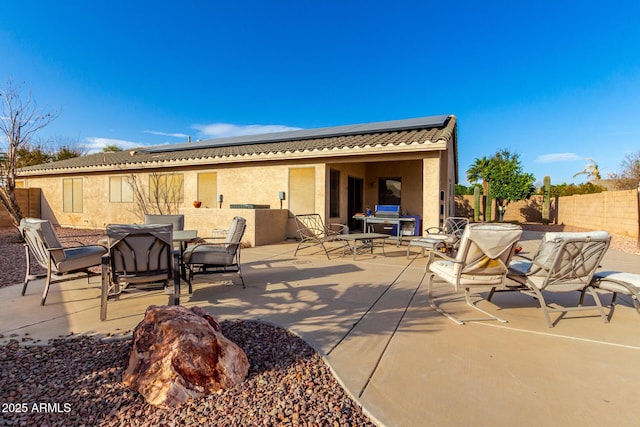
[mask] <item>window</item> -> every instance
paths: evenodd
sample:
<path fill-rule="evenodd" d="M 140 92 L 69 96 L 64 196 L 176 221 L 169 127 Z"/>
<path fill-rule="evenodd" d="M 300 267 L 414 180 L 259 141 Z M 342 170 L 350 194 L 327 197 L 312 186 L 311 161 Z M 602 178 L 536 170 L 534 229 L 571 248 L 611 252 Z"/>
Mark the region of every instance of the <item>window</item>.
<path fill-rule="evenodd" d="M 63 179 L 63 212 L 81 213 L 83 208 L 82 202 L 83 194 L 82 178 L 71 178 L 67 179 Z"/>
<path fill-rule="evenodd" d="M 183 187 L 184 179 L 182 174 L 157 174 L 155 173 L 150 175 L 149 180 L 149 201 L 152 203 L 162 205 L 182 203 L 184 198 L 184 194 Z"/>
<path fill-rule="evenodd" d="M 216 200 L 217 192 L 217 175 L 216 171 L 211 173 L 199 173 L 198 177 L 197 200 L 201 201 L 203 207 L 207 207 L 212 208 L 217 206 Z"/>
<path fill-rule="evenodd" d="M 401 205 L 401 178 L 379 178 L 378 197 L 378 204 L 383 205 Z"/>
<path fill-rule="evenodd" d="M 289 169 L 289 209 L 295 214 L 315 213 L 315 168 L 311 168 L 304 167 L 302 168 L 293 168 Z"/>
<path fill-rule="evenodd" d="M 331 169 L 330 172 L 330 217 L 340 217 L 340 171 Z"/>
<path fill-rule="evenodd" d="M 133 188 L 128 178 L 124 177 L 109 177 L 109 202 L 133 202 Z"/>

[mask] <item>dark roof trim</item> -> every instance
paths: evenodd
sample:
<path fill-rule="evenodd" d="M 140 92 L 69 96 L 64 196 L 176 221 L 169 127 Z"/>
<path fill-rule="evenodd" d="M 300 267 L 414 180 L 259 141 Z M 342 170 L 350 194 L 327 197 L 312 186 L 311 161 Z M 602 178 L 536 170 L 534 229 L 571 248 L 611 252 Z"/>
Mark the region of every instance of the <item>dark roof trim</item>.
<path fill-rule="evenodd" d="M 238 145 L 296 141 L 337 136 L 356 135 L 383 132 L 389 132 L 425 128 L 444 127 L 451 115 L 438 115 L 411 119 L 389 121 L 311 129 L 281 132 L 265 134 L 213 139 L 188 143 L 172 144 L 142 148 L 139 152 L 154 153 L 182 151 Z"/>

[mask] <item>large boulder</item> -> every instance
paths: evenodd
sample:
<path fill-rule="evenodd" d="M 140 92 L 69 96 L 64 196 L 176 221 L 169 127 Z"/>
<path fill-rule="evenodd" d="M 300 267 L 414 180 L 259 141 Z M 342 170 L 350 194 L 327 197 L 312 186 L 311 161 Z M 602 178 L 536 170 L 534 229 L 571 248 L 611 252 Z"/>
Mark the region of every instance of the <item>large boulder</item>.
<path fill-rule="evenodd" d="M 180 306 L 150 306 L 146 311 L 144 319 L 135 327 L 128 368 L 123 375 L 123 383 L 144 396 L 147 402 L 155 406 L 166 408 L 175 407 L 193 398 L 197 398 L 240 383 L 247 377 L 249 362 L 243 350 L 222 335 L 220 326 L 214 318 L 199 307 L 187 308 Z"/>

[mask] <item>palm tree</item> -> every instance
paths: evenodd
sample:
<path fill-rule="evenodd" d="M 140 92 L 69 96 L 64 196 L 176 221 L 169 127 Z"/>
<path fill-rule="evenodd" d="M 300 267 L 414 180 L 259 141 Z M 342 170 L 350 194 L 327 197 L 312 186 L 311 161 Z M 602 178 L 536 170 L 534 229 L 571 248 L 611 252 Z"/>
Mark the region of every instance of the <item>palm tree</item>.
<path fill-rule="evenodd" d="M 490 163 L 490 161 L 485 155 L 481 158 L 476 158 L 473 164 L 469 168 L 466 173 L 467 179 L 470 183 L 475 183 L 482 180 L 483 191 L 483 195 L 487 195 L 487 174 Z"/>
<path fill-rule="evenodd" d="M 580 175 L 586 175 L 588 182 L 592 180 L 597 181 L 601 179 L 599 168 L 597 164 L 593 159 L 589 158 L 585 158 L 586 161 L 587 159 L 590 163 L 584 166 L 583 170 L 573 175 L 574 178 Z"/>

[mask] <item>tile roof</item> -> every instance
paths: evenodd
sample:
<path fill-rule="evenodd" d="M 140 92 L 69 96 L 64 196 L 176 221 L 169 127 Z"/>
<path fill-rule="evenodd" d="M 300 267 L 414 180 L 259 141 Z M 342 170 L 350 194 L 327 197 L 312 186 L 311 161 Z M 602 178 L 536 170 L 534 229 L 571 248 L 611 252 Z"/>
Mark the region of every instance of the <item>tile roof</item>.
<path fill-rule="evenodd" d="M 368 129 L 343 133 L 330 131 L 347 127 L 324 128 L 316 131 L 307 130 L 303 136 L 296 137 L 296 133 L 304 131 L 284 132 L 288 137 L 283 140 L 275 134 L 252 136 L 250 142 L 237 142 L 239 138 L 220 140 L 224 145 L 216 145 L 217 140 L 201 141 L 195 143 L 148 147 L 127 151 L 100 153 L 49 163 L 26 167 L 19 170 L 19 176 L 29 176 L 79 172 L 126 169 L 143 169 L 159 167 L 271 160 L 279 158 L 289 159 L 311 157 L 315 158 L 356 155 L 386 152 L 421 151 L 445 148 L 439 146 L 433 148 L 432 143 L 444 142 L 446 147 L 455 140 L 456 117 L 452 116 L 434 116 L 404 121 L 383 122 L 378 125 L 390 124 L 387 128 L 373 124 L 366 125 Z M 401 123 L 409 123 L 408 128 L 402 128 Z M 439 123 L 434 118 L 445 118 Z"/>

